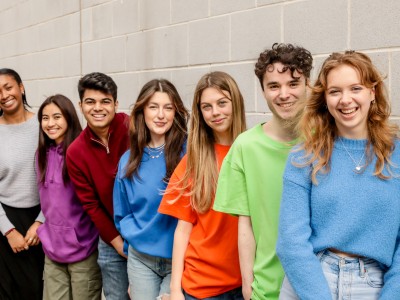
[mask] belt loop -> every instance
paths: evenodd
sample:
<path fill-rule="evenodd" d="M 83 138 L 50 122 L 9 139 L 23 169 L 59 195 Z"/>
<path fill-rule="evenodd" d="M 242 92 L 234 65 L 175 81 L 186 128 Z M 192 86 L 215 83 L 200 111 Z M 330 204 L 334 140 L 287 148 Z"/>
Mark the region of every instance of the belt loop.
<path fill-rule="evenodd" d="M 361 259 L 363 258 L 359 258 L 360 275 L 361 278 L 363 278 L 365 277 L 365 272 L 366 272 L 363 260 Z"/>

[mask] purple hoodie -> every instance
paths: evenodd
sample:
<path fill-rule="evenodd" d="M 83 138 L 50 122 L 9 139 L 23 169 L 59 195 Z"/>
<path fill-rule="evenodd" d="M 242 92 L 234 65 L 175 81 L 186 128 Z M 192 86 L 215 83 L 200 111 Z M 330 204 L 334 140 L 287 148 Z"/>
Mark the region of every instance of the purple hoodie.
<path fill-rule="evenodd" d="M 41 241 L 46 256 L 52 260 L 61 263 L 72 263 L 84 260 L 88 257 L 97 249 L 98 239 L 98 232 L 88 215 L 84 212 L 83 208 L 78 199 L 71 181 L 64 185 L 62 175 L 62 171 L 64 160 L 62 153 L 62 144 L 49 147 L 47 154 L 47 168 L 45 182 L 43 183 L 39 182 L 40 174 L 37 170 L 38 185 L 40 197 L 41 208 L 45 218 L 45 223 L 38 227 L 37 233 Z"/>

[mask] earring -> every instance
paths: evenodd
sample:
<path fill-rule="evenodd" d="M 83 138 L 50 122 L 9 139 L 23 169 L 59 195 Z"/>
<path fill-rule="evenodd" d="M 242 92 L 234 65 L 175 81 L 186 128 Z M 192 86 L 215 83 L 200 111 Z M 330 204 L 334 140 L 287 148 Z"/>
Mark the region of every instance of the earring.
<path fill-rule="evenodd" d="M 375 103 L 375 99 L 371 100 L 371 103 L 374 104 Z"/>

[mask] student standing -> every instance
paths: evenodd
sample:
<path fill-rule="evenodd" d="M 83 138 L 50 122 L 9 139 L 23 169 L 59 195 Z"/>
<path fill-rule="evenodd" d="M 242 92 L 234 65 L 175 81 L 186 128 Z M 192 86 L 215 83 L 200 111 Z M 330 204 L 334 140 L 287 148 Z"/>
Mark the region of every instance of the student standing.
<path fill-rule="evenodd" d="M 42 275 L 43 271 L 44 255 L 42 248 L 38 246 L 40 241 L 36 233 L 38 226 L 45 220 L 40 209 L 34 166 L 34 158 L 38 140 L 38 124 L 34 114 L 27 109 L 28 105 L 25 88 L 18 73 L 10 69 L 0 69 L 0 134 L 1 138 L 0 147 L 0 227 L 1 234 L 0 241 L 0 298 L 16 300 L 33 299 L 42 300 L 43 284 Z"/>
<path fill-rule="evenodd" d="M 121 158 L 114 187 L 114 209 L 115 223 L 130 250 L 125 252 L 128 256 L 128 272 L 131 299 L 153 300 L 162 295 L 169 294 L 170 286 L 173 237 L 177 222 L 175 218 L 161 214 L 157 212 L 165 188 L 172 173 L 185 151 L 188 113 L 174 85 L 165 79 L 154 79 L 145 84 L 141 90 L 130 116 L 130 149 Z"/>
<path fill-rule="evenodd" d="M 45 292 L 46 299 L 83 299 L 101 299 L 101 292 L 102 286 L 101 275 L 97 260 L 98 231 L 84 210 L 76 195 L 75 190 L 68 176 L 65 161 L 65 154 L 69 146 L 82 130 L 79 120 L 72 102 L 65 96 L 57 94 L 49 97 L 43 102 L 38 112 L 38 119 L 40 123 L 39 142 L 37 153 L 37 174 L 41 208 L 46 219 L 43 225 L 39 226 L 37 231 L 45 253 L 45 266 L 44 270 Z"/>
<path fill-rule="evenodd" d="M 243 287 L 243 295 L 246 300 L 278 299 L 280 289 L 284 274 L 283 270 L 275 251 L 278 229 L 279 210 L 282 190 L 282 176 L 287 157 L 291 148 L 296 142 L 295 122 L 296 118 L 303 108 L 313 59 L 309 51 L 303 48 L 289 44 L 275 44 L 270 48 L 261 53 L 255 66 L 255 72 L 259 80 L 264 97 L 272 114 L 271 120 L 258 125 L 242 134 L 236 139 L 223 163 L 219 177 L 214 209 L 222 212 L 239 215 L 239 250 Z"/>
<path fill-rule="evenodd" d="M 397 136 L 398 128 L 389 123 L 390 109 L 382 78 L 367 55 L 351 50 L 344 53 L 334 53 L 325 60 L 307 103 L 307 107 L 299 125 L 303 143 L 289 157 L 284 175 L 284 186 L 282 200 L 277 251 L 287 276 L 282 287 L 280 299 L 317 299 L 321 300 L 346 299 L 392 300 L 399 298 L 400 292 L 400 147 Z"/>
<path fill-rule="evenodd" d="M 78 84 L 78 90 L 80 98 L 80 108 L 87 122 L 87 126 L 68 148 L 66 160 L 68 172 L 76 190 L 78 197 L 87 213 L 97 228 L 100 234 L 98 263 L 102 274 L 104 294 L 107 300 L 114 300 L 129 299 L 128 292 L 128 281 L 126 256 L 123 250 L 123 240 L 115 226 L 113 218 L 113 206 L 112 193 L 119 160 L 128 147 L 128 127 L 129 117 L 125 114 L 116 112 L 118 106 L 117 95 L 117 87 L 113 79 L 102 73 L 95 72 L 88 74 L 81 78 Z"/>
<path fill-rule="evenodd" d="M 202 77 L 196 87 L 192 109 L 187 153 L 174 171 L 159 209 L 161 213 L 170 215 L 179 219 L 174 238 L 171 286 L 171 299 L 242 299 L 240 271 L 237 244 L 237 231 L 238 221 L 236 217 L 214 211 L 212 207 L 218 176 L 219 168 L 233 141 L 246 128 L 243 98 L 236 83 L 231 76 L 223 72 L 212 72 Z"/>

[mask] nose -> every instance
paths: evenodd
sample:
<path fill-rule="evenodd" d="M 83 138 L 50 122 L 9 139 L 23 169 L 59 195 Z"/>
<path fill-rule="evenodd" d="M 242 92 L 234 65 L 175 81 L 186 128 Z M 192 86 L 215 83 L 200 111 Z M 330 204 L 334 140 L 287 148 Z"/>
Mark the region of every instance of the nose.
<path fill-rule="evenodd" d="M 163 108 L 159 108 L 157 116 L 159 119 L 163 119 L 164 117 L 164 109 Z"/>
<path fill-rule="evenodd" d="M 94 110 L 96 110 L 97 111 L 102 109 L 101 102 L 100 101 L 96 101 L 95 103 Z"/>
<path fill-rule="evenodd" d="M 282 99 L 288 99 L 289 97 L 289 92 L 287 87 L 283 86 L 280 89 L 280 93 L 279 97 Z"/>
<path fill-rule="evenodd" d="M 219 109 L 217 105 L 214 105 L 212 108 L 212 112 L 213 116 L 216 116 L 220 114 Z"/>
<path fill-rule="evenodd" d="M 48 121 L 48 127 L 52 127 L 55 123 L 53 118 L 49 118 Z"/>
<path fill-rule="evenodd" d="M 343 105 L 347 105 L 351 103 L 352 102 L 352 98 L 351 94 L 345 91 L 344 91 L 340 100 L 340 103 Z"/>

